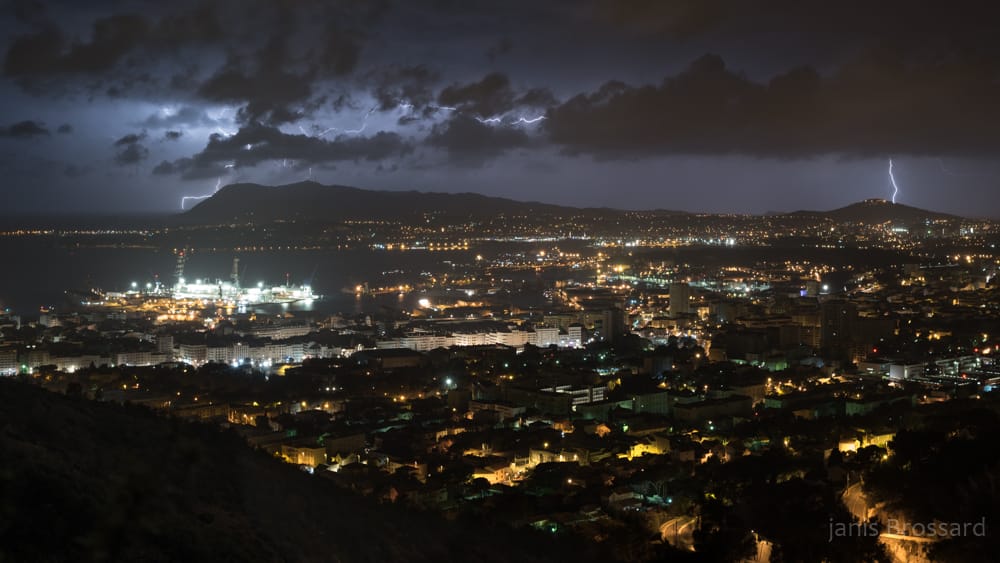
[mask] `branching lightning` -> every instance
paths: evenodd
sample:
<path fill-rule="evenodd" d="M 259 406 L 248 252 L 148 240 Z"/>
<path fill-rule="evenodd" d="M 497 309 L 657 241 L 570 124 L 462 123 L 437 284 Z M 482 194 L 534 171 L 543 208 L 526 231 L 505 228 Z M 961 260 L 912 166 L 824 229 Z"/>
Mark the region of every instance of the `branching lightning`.
<path fill-rule="evenodd" d="M 889 159 L 889 178 L 894 190 L 891 200 L 893 204 L 895 204 L 899 189 L 893 174 L 893 164 L 892 159 Z"/>
<path fill-rule="evenodd" d="M 319 139 L 331 132 L 340 130 L 347 134 L 360 134 L 366 129 L 369 116 L 376 111 L 377 107 L 372 107 L 364 116 L 360 127 L 356 129 L 340 129 L 336 127 L 330 127 L 313 134 L 308 133 L 302 125 L 298 125 L 298 128 L 303 135 Z M 314 125 L 314 130 L 319 128 Z"/>

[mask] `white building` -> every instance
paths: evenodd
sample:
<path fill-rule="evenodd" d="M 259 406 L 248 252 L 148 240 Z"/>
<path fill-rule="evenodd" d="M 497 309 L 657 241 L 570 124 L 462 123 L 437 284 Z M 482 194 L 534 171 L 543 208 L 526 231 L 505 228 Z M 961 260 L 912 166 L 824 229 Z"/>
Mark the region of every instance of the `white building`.
<path fill-rule="evenodd" d="M 2 349 L 0 352 L 0 375 L 12 375 L 17 373 L 20 367 L 17 360 L 17 349 Z"/>

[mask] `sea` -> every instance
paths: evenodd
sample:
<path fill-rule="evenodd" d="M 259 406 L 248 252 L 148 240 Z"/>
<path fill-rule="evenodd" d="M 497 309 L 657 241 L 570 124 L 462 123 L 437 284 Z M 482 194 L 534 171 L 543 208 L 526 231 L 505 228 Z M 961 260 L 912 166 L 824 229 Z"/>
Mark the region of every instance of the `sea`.
<path fill-rule="evenodd" d="M 311 286 L 323 298 L 307 303 L 260 307 L 260 311 L 312 312 L 315 318 L 340 313 L 349 315 L 384 311 L 388 309 L 411 310 L 423 295 L 412 292 L 402 296 L 395 292 L 378 296 L 357 297 L 351 289 L 366 282 L 375 287 L 415 282 L 426 271 L 438 276 L 447 272 L 453 277 L 475 270 L 476 255 L 481 254 L 488 259 L 509 254 L 529 255 L 553 246 L 523 242 L 483 242 L 464 250 L 441 252 L 417 251 L 352 250 L 278 251 L 268 252 L 196 251 L 188 255 L 183 276 L 188 280 L 229 280 L 234 256 L 240 258 L 240 281 L 248 287 L 261 282 L 271 285 L 291 284 Z M 176 255 L 167 249 L 80 246 L 67 245 L 54 236 L 0 237 L 0 308 L 30 318 L 42 307 L 64 309 L 73 304 L 68 291 L 84 292 L 91 288 L 113 291 L 128 289 L 134 281 L 140 288 L 157 280 L 169 286 L 175 282 Z M 905 261 L 901 252 L 877 250 L 823 249 L 805 246 L 733 248 L 695 246 L 664 250 L 629 251 L 620 258 L 638 265 L 666 260 L 672 263 L 711 266 L 742 264 L 748 266 L 787 260 L 806 260 L 843 266 L 841 270 L 824 277 L 823 282 L 838 291 L 852 274 L 865 268 Z M 505 270 L 502 277 L 523 281 L 550 282 L 555 279 L 592 279 L 593 272 L 547 269 L 542 272 Z M 539 291 L 526 291 L 509 302 L 522 307 L 543 306 Z M 581 251 L 583 243 L 570 250 Z"/>
<path fill-rule="evenodd" d="M 367 282 L 376 285 L 392 280 L 417 279 L 422 272 L 458 270 L 475 259 L 475 251 L 455 251 L 436 253 L 430 260 L 427 252 L 401 252 L 362 250 L 325 250 L 321 251 L 285 251 L 244 253 L 200 251 L 189 253 L 184 270 L 185 279 L 230 279 L 234 256 L 239 256 L 241 282 L 249 286 L 262 282 L 269 285 L 295 284 L 311 286 L 323 298 L 311 302 L 294 303 L 283 307 L 269 305 L 261 309 L 312 312 L 318 316 L 337 313 L 358 314 L 387 307 L 406 308 L 412 306 L 420 296 L 409 294 L 401 298 L 396 294 L 360 298 L 343 290 Z M 37 315 L 41 307 L 59 310 L 71 306 L 73 300 L 67 291 L 85 291 L 93 287 L 108 291 L 127 290 L 134 281 L 140 288 L 157 280 L 168 285 L 174 283 L 177 258 L 171 251 L 139 248 L 91 247 L 69 248 L 50 237 L 0 238 L 0 307 L 13 313 L 26 316 Z"/>

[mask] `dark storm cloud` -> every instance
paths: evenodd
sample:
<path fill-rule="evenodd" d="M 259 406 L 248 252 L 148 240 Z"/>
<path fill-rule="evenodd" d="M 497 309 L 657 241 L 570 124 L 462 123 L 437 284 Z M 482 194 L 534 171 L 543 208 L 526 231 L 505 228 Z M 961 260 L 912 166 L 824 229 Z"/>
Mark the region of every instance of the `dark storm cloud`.
<path fill-rule="evenodd" d="M 152 173 L 155 176 L 181 175 L 184 180 L 198 180 L 216 178 L 226 175 L 231 171 L 225 164 L 217 163 L 206 163 L 196 166 L 193 158 L 185 157 L 176 160 L 172 162 L 164 160 L 153 168 Z"/>
<path fill-rule="evenodd" d="M 90 178 L 108 178 L 89 200 L 105 200 L 135 175 L 114 165 L 150 165 L 150 185 L 172 186 L 169 176 L 191 179 L 224 177 L 260 181 L 286 174 L 276 167 L 312 166 L 314 171 L 349 169 L 359 184 L 372 183 L 404 182 L 425 179 L 429 188 L 452 190 L 475 178 L 481 188 L 510 196 L 543 177 L 555 197 L 572 204 L 582 181 L 596 187 L 602 177 L 628 173 L 636 194 L 659 184 L 665 161 L 711 172 L 689 174 L 688 186 L 712 187 L 747 170 L 766 175 L 756 157 L 790 158 L 826 155 L 830 164 L 812 166 L 803 160 L 771 164 L 829 177 L 836 168 L 860 166 L 842 155 L 896 155 L 905 179 L 907 154 L 997 158 L 1000 119 L 1000 37 L 1000 3 L 963 0 L 927 6 L 901 0 L 763 0 L 509 0 L 277 0 L 103 0 L 96 2 L 9 0 L 0 14 L 1 107 L 14 109 L 0 127 L 0 135 L 37 142 L 4 141 L 19 161 L 33 152 L 53 161 L 43 167 L 56 191 L 79 188 L 65 162 L 96 163 Z M 108 131 L 137 133 L 103 141 L 88 154 L 87 139 L 104 138 Z M 711 55 L 684 69 L 684 63 L 706 52 L 721 52 L 729 67 Z M 30 181 L 38 173 L 20 167 L 16 181 Z M 73 124 L 75 135 L 56 135 L 63 120 Z M 208 132 L 239 131 L 213 137 L 204 145 Z M 495 159 L 506 164 L 477 173 Z"/>
<path fill-rule="evenodd" d="M 115 158 L 115 162 L 119 165 L 123 166 L 136 164 L 144 160 L 148 157 L 149 151 L 141 144 L 136 143 L 128 145 L 116 153 Z"/>
<path fill-rule="evenodd" d="M 266 44 L 251 57 L 232 55 L 224 66 L 220 68 L 196 89 L 199 96 L 210 101 L 239 104 L 243 106 L 237 115 L 241 122 L 248 123 L 260 121 L 275 125 L 297 121 L 320 106 L 324 100 L 313 100 L 314 87 L 317 82 L 345 74 L 353 70 L 360 54 L 360 47 L 354 34 L 330 26 L 317 49 L 310 48 L 306 53 L 305 60 L 299 60 L 289 49 L 287 36 L 275 34 Z"/>
<path fill-rule="evenodd" d="M 6 127 L 0 127 L 0 137 L 20 139 L 28 139 L 37 137 L 50 135 L 49 131 L 42 123 L 30 120 L 25 120 Z"/>
<path fill-rule="evenodd" d="M 120 138 L 113 143 L 113 146 L 118 148 L 114 158 L 115 163 L 121 166 L 126 166 L 136 164 L 144 160 L 148 157 L 149 153 L 148 149 L 141 143 L 147 136 L 144 131 L 136 134 L 128 134 Z"/>
<path fill-rule="evenodd" d="M 122 13 L 94 19 L 85 40 L 46 17 L 38 17 L 32 23 L 33 31 L 14 38 L 7 51 L 4 62 L 4 74 L 19 80 L 22 85 L 33 91 L 40 91 L 40 85 L 54 79 L 82 77 L 86 80 L 104 77 L 113 84 L 105 86 L 105 93 L 112 97 L 120 96 L 137 86 L 146 85 L 156 80 L 141 68 L 183 46 L 202 44 L 214 41 L 220 37 L 222 29 L 212 8 L 205 4 L 186 11 L 171 12 L 158 21 L 137 13 Z M 90 83 L 90 88 L 101 86 L 102 80 Z"/>
<path fill-rule="evenodd" d="M 186 171 L 191 167 L 192 161 L 190 158 L 182 158 L 172 162 L 165 160 L 162 161 L 152 169 L 152 175 L 171 175 L 180 173 Z"/>
<path fill-rule="evenodd" d="M 438 96 L 438 102 L 445 106 L 455 107 L 483 117 L 487 117 L 506 112 L 514 106 L 515 95 L 511 87 L 509 78 L 501 73 L 490 73 L 479 81 L 467 84 L 454 84 L 443 89 Z"/>
<path fill-rule="evenodd" d="M 497 117 L 516 109 L 543 109 L 553 106 L 556 102 L 554 95 L 547 88 L 531 88 L 519 94 L 512 86 L 508 77 L 501 73 L 490 73 L 478 81 L 466 84 L 453 84 L 444 88 L 438 95 L 438 102 L 443 106 L 455 108 L 458 113 L 485 118 Z"/>
<path fill-rule="evenodd" d="M 676 36 L 688 36 L 707 31 L 721 25 L 731 13 L 742 9 L 744 2 L 725 0 L 597 0 L 593 5 L 595 18 L 649 33 L 658 33 Z"/>
<path fill-rule="evenodd" d="M 371 72 L 367 77 L 367 82 L 371 85 L 372 93 L 378 103 L 377 110 L 382 111 L 390 111 L 396 109 L 400 104 L 405 103 L 412 104 L 414 112 L 424 112 L 434 100 L 434 86 L 440 79 L 440 74 L 425 65 L 403 66 L 393 65 Z"/>
<path fill-rule="evenodd" d="M 119 147 L 135 144 L 145 139 L 147 135 L 143 130 L 143 132 L 132 134 L 128 134 L 118 139 L 114 142 L 114 146 Z"/>
<path fill-rule="evenodd" d="M 368 137 L 342 135 L 330 140 L 304 135 L 284 133 L 277 128 L 260 124 L 244 126 L 233 136 L 213 135 L 205 148 L 190 159 L 181 159 L 172 163 L 164 161 L 154 169 L 154 174 L 183 173 L 186 180 L 215 174 L 229 166 L 237 168 L 256 165 L 270 161 L 290 161 L 299 166 L 344 161 L 377 161 L 404 156 L 413 151 L 412 144 L 396 133 L 380 132 Z"/>
<path fill-rule="evenodd" d="M 240 2 L 183 0 L 168 8 L 151 4 L 147 13 L 167 11 L 160 16 L 120 13 L 94 19 L 89 30 L 79 33 L 44 15 L 33 18 L 30 31 L 16 36 L 8 46 L 4 62 L 4 73 L 35 94 L 60 94 L 64 92 L 54 84 L 117 97 L 138 93 L 149 96 L 164 96 L 164 88 L 174 88 L 178 94 L 200 96 L 209 101 L 224 101 L 243 105 L 246 121 L 265 119 L 277 123 L 293 120 L 303 111 L 297 106 L 309 104 L 315 82 L 343 76 L 355 69 L 365 38 L 365 26 L 371 24 L 384 9 L 386 3 L 378 0 L 360 2 L 305 0 L 298 2 L 274 2 L 263 0 Z M 218 66 L 220 56 L 226 62 Z"/>
<path fill-rule="evenodd" d="M 73 132 L 73 125 L 66 123 L 64 123 L 57 128 L 57 133 L 64 134 L 69 134 Z"/>
<path fill-rule="evenodd" d="M 367 29 L 385 9 L 385 1 L 342 1 L 333 2 L 307 1 L 299 3 L 261 3 L 258 13 L 270 15 L 269 20 L 257 22 L 256 33 L 266 30 L 264 42 L 249 49 L 229 49 L 227 61 L 196 88 L 197 95 L 205 100 L 242 105 L 237 117 L 244 124 L 259 122 L 276 125 L 297 121 L 322 107 L 327 99 L 317 92 L 319 86 L 353 72 L 358 64 Z"/>
<path fill-rule="evenodd" d="M 34 25 L 41 25 L 46 19 L 47 15 L 47 11 L 44 4 L 39 0 L 14 0 L 12 3 L 13 12 L 16 19 L 21 22 Z"/>
<path fill-rule="evenodd" d="M 8 49 L 4 66 L 5 75 L 17 77 L 27 77 L 79 72 L 86 73 L 107 70 L 138 45 L 149 34 L 149 22 L 141 16 L 133 14 L 124 14 L 99 19 L 94 22 L 91 42 L 75 42 L 60 29 L 52 24 L 45 25 L 34 34 L 18 36 Z"/>
<path fill-rule="evenodd" d="M 512 40 L 508 37 L 504 36 L 488 47 L 486 53 L 487 59 L 491 62 L 495 62 L 497 58 L 510 52 L 513 46 Z"/>
<path fill-rule="evenodd" d="M 543 109 L 551 107 L 559 103 L 552 92 L 545 88 L 532 88 L 520 95 L 514 102 L 514 106 L 538 109 Z"/>
<path fill-rule="evenodd" d="M 553 141 L 571 153 L 589 153 L 612 158 L 628 158 L 656 154 L 743 154 L 761 156 L 791 157 L 830 153 L 854 155 L 915 154 L 987 154 L 1000 148 L 1000 138 L 993 134 L 1000 125 L 1000 109 L 994 101 L 1000 96 L 1000 84 L 989 68 L 963 63 L 909 64 L 891 53 L 875 52 L 858 57 L 827 77 L 809 68 L 797 68 L 761 84 L 727 68 L 721 58 L 710 54 L 695 61 L 685 71 L 658 84 L 636 87 L 610 81 L 594 93 L 578 95 L 551 110 L 543 124 Z"/>
<path fill-rule="evenodd" d="M 24 77 L 80 73 L 94 73 L 110 69 L 129 55 L 142 51 L 145 56 L 154 58 L 185 46 L 213 42 L 225 37 L 228 26 L 221 25 L 219 11 L 224 9 L 223 2 L 179 2 L 167 13 L 158 19 L 141 13 L 121 13 L 95 18 L 84 38 L 60 26 L 44 8 L 35 11 L 34 17 L 22 20 L 34 27 L 34 31 L 15 37 L 7 52 L 4 69 L 8 76 Z M 244 14 L 238 12 L 225 15 L 228 22 Z M 153 9 L 140 10 L 149 13 Z"/>
<path fill-rule="evenodd" d="M 1000 6 L 990 0 L 961 0 L 924 6 L 905 0 L 883 0 L 876 2 L 865 0 L 769 0 L 758 2 L 747 2 L 743 0 L 595 0 L 591 5 L 591 14 L 598 22 L 619 25 L 639 32 L 678 37 L 688 37 L 720 31 L 730 34 L 753 32 L 793 31 L 802 33 L 829 32 L 852 35 L 877 36 L 882 39 L 900 34 L 921 35 L 926 41 L 928 34 L 958 36 L 973 32 L 993 33 Z"/>
<path fill-rule="evenodd" d="M 513 149 L 527 147 L 534 143 L 532 137 L 517 125 L 496 124 L 492 125 L 481 123 L 473 118 L 459 115 L 444 123 L 435 125 L 425 142 L 430 146 L 446 150 L 451 161 L 457 164 L 468 166 L 481 166 L 486 162 L 500 156 Z"/>
<path fill-rule="evenodd" d="M 63 175 L 69 178 L 78 178 L 88 174 L 93 170 L 88 166 L 80 166 L 70 163 L 64 166 L 62 171 Z"/>

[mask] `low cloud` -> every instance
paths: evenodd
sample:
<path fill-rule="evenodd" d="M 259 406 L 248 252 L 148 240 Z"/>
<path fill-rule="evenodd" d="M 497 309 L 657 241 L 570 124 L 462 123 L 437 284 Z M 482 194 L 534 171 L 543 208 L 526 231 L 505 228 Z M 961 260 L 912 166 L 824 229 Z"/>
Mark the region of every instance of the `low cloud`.
<path fill-rule="evenodd" d="M 50 131 L 40 122 L 29 120 L 25 120 L 6 127 L 0 127 L 0 137 L 19 139 L 28 139 L 50 135 Z"/>

